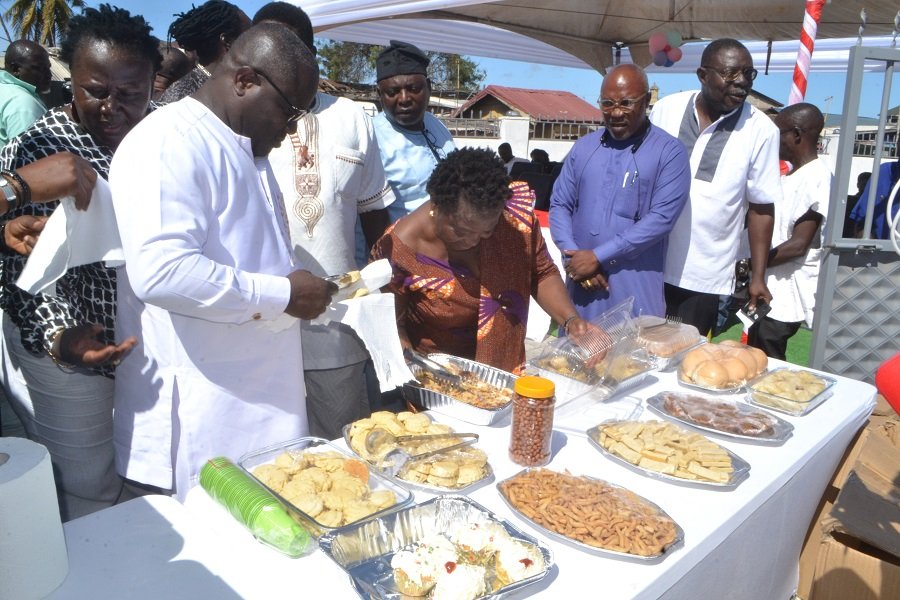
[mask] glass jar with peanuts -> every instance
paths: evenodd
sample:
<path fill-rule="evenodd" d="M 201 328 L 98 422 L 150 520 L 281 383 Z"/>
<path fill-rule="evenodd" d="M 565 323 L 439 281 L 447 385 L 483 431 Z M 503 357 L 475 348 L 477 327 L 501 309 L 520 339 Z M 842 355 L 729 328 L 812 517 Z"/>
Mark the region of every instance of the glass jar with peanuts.
<path fill-rule="evenodd" d="M 515 394 L 512 401 L 512 421 L 509 452 L 510 459 L 517 464 L 529 467 L 546 465 L 550 462 L 553 419 L 553 412 L 555 404 L 555 387 L 553 382 L 544 378 L 533 376 L 524 376 L 517 379 L 514 385 Z"/>

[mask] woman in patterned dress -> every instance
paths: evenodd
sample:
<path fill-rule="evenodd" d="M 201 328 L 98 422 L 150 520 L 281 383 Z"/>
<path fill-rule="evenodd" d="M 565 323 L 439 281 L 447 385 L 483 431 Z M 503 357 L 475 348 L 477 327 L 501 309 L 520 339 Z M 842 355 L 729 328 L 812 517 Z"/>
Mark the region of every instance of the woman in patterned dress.
<path fill-rule="evenodd" d="M 575 336 L 586 331 L 587 325 L 577 314 L 560 275 L 545 246 L 541 230 L 531 210 L 533 198 L 527 185 L 517 182 L 511 184 L 503 164 L 491 150 L 466 148 L 452 152 L 434 169 L 427 186 L 431 200 L 395 224 L 373 248 L 373 257 L 390 259 L 394 277 L 388 288 L 395 296 L 401 344 L 423 353 L 440 351 L 481 362 L 510 372 L 521 368 L 525 360 L 524 341 L 530 296 L 558 323 Z"/>
<path fill-rule="evenodd" d="M 116 308 L 115 271 L 99 263 L 72 268 L 56 283 L 56 295 L 29 295 L 14 285 L 26 261 L 22 255 L 5 253 L 0 274 L 0 305 L 3 309 L 4 388 L 29 437 L 49 447 L 64 521 L 113 505 L 123 492 L 123 481 L 115 472 L 112 431 L 113 373 L 119 358 L 137 343 L 134 337 L 117 344 L 114 338 Z M 50 110 L 0 151 L 0 167 L 11 170 L 58 152 L 69 152 L 85 159 L 105 179 L 114 150 L 133 126 L 148 113 L 154 74 L 161 62 L 157 43 L 144 19 L 106 4 L 71 19 L 60 57 L 71 66 L 73 103 Z M 3 216 L 3 224 L 14 219 L 49 216 L 58 203 L 29 204 Z"/>

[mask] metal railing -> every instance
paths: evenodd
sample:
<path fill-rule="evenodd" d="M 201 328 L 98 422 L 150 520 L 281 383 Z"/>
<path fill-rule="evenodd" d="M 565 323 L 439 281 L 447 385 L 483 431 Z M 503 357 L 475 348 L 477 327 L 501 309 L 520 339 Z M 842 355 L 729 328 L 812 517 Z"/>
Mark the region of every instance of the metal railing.
<path fill-rule="evenodd" d="M 596 130 L 603 125 L 603 123 L 587 121 L 562 121 L 540 120 L 535 119 L 530 122 L 529 135 L 530 139 L 551 140 L 569 140 L 573 141 Z"/>
<path fill-rule="evenodd" d="M 484 138 L 499 139 L 500 135 L 500 119 L 470 118 L 461 118 L 439 117 L 442 122 L 454 137 Z"/>

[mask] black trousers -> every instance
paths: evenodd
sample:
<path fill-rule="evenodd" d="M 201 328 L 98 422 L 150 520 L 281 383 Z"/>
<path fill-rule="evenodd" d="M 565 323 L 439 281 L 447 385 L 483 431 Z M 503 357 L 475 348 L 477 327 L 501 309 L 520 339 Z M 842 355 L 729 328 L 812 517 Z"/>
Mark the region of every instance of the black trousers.
<path fill-rule="evenodd" d="M 748 332 L 748 345 L 761 349 L 771 358 L 786 360 L 786 349 L 789 338 L 796 334 L 803 322 L 783 322 L 772 319 L 766 316 L 751 327 Z"/>
<path fill-rule="evenodd" d="M 684 323 L 695 326 L 701 335 L 706 336 L 717 324 L 720 295 L 716 294 L 706 293 L 689 290 L 666 283 L 664 287 L 664 291 L 667 308 L 666 310 L 667 316 L 677 317 Z"/>

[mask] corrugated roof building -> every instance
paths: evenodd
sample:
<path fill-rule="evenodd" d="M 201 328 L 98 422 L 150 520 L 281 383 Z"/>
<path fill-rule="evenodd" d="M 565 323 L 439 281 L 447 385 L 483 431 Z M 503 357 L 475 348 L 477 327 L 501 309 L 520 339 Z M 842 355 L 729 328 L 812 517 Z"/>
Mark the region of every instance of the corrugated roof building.
<path fill-rule="evenodd" d="M 603 123 L 603 115 L 599 109 L 570 92 L 553 90 L 540 90 L 488 85 L 469 100 L 454 113 L 454 117 L 475 118 L 501 118 L 507 116 L 520 116 L 542 121 L 556 121 L 598 123 Z"/>

